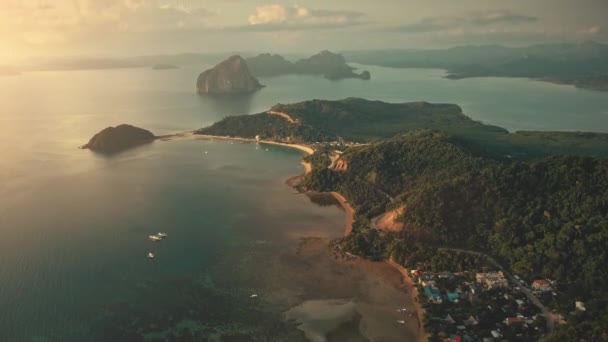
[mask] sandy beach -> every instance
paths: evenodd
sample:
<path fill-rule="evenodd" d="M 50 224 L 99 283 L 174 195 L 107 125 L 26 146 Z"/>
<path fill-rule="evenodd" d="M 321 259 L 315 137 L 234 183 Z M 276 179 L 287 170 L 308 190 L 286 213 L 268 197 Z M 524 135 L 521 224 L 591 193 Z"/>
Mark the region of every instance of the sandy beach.
<path fill-rule="evenodd" d="M 234 141 L 255 142 L 262 144 L 274 145 L 287 147 L 296 149 L 304 152 L 308 154 L 313 154 L 315 150 L 306 145 L 300 144 L 295 144 L 283 143 L 266 140 L 259 140 L 247 138 L 232 137 L 224 136 L 205 135 L 192 133 L 191 136 L 196 139 L 207 140 L 230 140 Z"/>

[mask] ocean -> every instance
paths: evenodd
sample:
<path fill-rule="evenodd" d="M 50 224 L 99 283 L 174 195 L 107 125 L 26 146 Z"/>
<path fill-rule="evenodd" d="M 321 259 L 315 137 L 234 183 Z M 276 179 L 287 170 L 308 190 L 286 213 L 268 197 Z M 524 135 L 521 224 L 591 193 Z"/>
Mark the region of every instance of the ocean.
<path fill-rule="evenodd" d="M 211 340 L 305 340 L 295 323 L 285 320 L 283 312 L 298 306 L 324 312 L 324 322 L 308 330 L 307 339 L 364 341 L 371 336 L 413 341 L 415 336 L 391 320 L 396 299 L 409 306 L 407 293 L 393 286 L 400 277 L 388 267 L 335 261 L 327 251 L 327 242 L 344 234 L 344 213 L 338 205 L 319 206 L 283 184 L 288 177 L 304 172 L 299 163 L 303 153 L 280 146 L 259 146 L 253 143 L 178 139 L 171 141 L 158 141 L 110 157 L 77 148 L 106 126 L 128 123 L 150 130 L 159 136 L 203 127 L 229 115 L 257 113 L 275 104 L 307 100 L 357 97 L 394 102 L 419 101 L 457 103 L 472 119 L 514 130 L 558 130 L 608 132 L 608 94 L 523 79 L 480 78 L 454 81 L 442 78 L 443 70 L 364 67 L 372 73 L 372 81 L 348 80 L 334 82 L 312 76 L 285 76 L 260 79 L 267 87 L 252 96 L 212 98 L 195 94 L 196 75 L 208 66 L 171 70 L 132 69 L 35 72 L 0 78 L 0 128 L 0 341 L 137 341 L 188 340 L 188 336 L 206 336 Z M 149 242 L 147 235 L 164 230 L 170 236 L 160 243 Z M 146 259 L 147 252 L 155 252 L 155 260 Z"/>

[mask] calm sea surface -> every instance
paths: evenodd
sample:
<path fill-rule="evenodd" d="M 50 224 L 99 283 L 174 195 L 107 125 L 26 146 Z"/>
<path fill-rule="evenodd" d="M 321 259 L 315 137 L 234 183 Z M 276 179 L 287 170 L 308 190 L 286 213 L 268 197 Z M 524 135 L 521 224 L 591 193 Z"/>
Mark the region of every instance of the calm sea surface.
<path fill-rule="evenodd" d="M 254 144 L 183 140 L 157 142 L 107 158 L 79 148 L 96 132 L 109 125 L 128 123 L 149 129 L 158 135 L 200 128 L 228 115 L 254 113 L 276 104 L 313 99 L 336 99 L 358 97 L 395 102 L 420 101 L 457 103 L 469 117 L 513 130 L 572 130 L 608 132 L 608 93 L 579 90 L 572 87 L 518 79 L 483 78 L 454 81 L 442 79 L 443 71 L 364 67 L 372 72 L 372 81 L 348 80 L 333 83 L 320 77 L 292 76 L 263 79 L 267 87 L 250 97 L 213 99 L 196 95 L 193 84 L 202 67 L 157 71 L 145 69 L 27 73 L 19 76 L 0 78 L 0 330 L 0 341 L 77 341 L 142 338 L 163 340 L 186 331 L 226 332 L 249 335 L 276 332 L 288 340 L 295 340 L 291 327 L 280 323 L 279 313 L 291 305 L 297 305 L 305 290 L 290 286 L 288 277 L 268 271 L 284 250 L 297 245 L 301 237 L 336 238 L 343 233 L 343 212 L 336 208 L 312 205 L 307 197 L 295 194 L 284 183 L 285 179 L 301 172 L 299 152 L 277 147 L 259 148 Z M 276 275 L 289 291 L 252 303 L 250 294 L 268 292 Z M 311 268 L 293 261 L 281 260 L 283 266 L 300 276 Z M 169 232 L 169 239 L 153 245 L 146 236 L 159 231 Z M 155 261 L 145 259 L 149 250 L 157 254 Z"/>

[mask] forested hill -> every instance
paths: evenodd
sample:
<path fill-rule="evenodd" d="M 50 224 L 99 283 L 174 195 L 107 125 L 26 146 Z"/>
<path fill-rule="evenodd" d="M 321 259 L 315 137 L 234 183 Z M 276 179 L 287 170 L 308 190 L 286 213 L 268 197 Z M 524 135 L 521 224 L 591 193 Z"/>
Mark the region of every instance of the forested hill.
<path fill-rule="evenodd" d="M 208 127 L 200 129 L 197 133 L 204 134 L 253 138 L 258 135 L 262 138 L 288 142 L 304 142 L 309 143 L 342 140 L 358 142 L 367 142 L 379 139 L 389 138 L 401 133 L 418 129 L 432 129 L 446 132 L 460 143 L 481 154 L 495 158 L 529 159 L 553 155 L 582 155 L 598 157 L 608 157 L 608 134 L 567 132 L 521 132 L 511 133 L 500 127 L 488 125 L 475 121 L 464 114 L 459 106 L 452 104 L 434 104 L 425 102 L 389 103 L 358 98 L 349 98 L 335 101 L 323 100 L 314 100 L 291 104 L 277 104 L 267 112 L 251 115 L 243 115 L 226 118 Z M 281 112 L 287 116 L 275 115 Z"/>
<path fill-rule="evenodd" d="M 290 116 L 294 122 L 266 113 L 230 117 L 199 131 L 205 134 L 228 135 L 252 137 L 260 135 L 266 138 L 284 138 L 291 135 L 293 140 L 308 142 L 335 140 L 340 137 L 346 140 L 362 142 L 374 139 L 390 137 L 404 131 L 420 128 L 432 128 L 457 133 L 483 134 L 506 133 L 504 129 L 479 123 L 464 115 L 460 107 L 450 104 L 434 104 L 423 102 L 401 103 L 397 104 L 366 100 L 359 98 L 349 98 L 338 101 L 314 100 L 291 104 L 276 104 L 268 112 L 284 113 Z"/>
<path fill-rule="evenodd" d="M 481 134 L 506 133 L 504 129 L 494 126 L 486 125 L 473 120 L 464 114 L 459 106 L 452 104 L 434 104 L 426 102 L 390 103 L 379 101 L 373 101 L 360 98 L 348 98 L 340 101 L 315 100 L 286 105 L 282 104 L 275 105 L 271 110 L 288 113 L 292 116 L 315 127 L 323 127 L 348 140 L 359 141 L 390 137 L 398 133 L 409 130 L 423 128 L 435 129 L 455 133 Z"/>
<path fill-rule="evenodd" d="M 353 205 L 358 215 L 353 233 L 343 242 L 343 247 L 351 252 L 377 259 L 392 257 L 406 266 L 412 266 L 413 255 L 425 248 L 445 246 L 481 251 L 496 257 L 526 279 L 549 278 L 556 280 L 567 299 L 559 303 L 567 313 L 575 299 L 586 301 L 593 308 L 584 320 L 588 326 L 571 325 L 572 336 L 589 336 L 595 328 L 608 326 L 607 304 L 608 300 L 608 250 L 608 161 L 586 157 L 557 156 L 529 161 L 498 160 L 487 158 L 443 133 L 431 131 L 415 131 L 385 141 L 348 149 L 340 158 L 345 166 L 337 170 L 328 169 L 328 157 L 320 153 L 309 157 L 314 169 L 306 178 L 305 185 L 310 189 L 325 191 L 339 191 Z M 400 234 L 383 233 L 370 228 L 369 219 L 386 211 L 401 208 L 403 213 L 396 219 L 406 226 Z M 584 335 L 580 329 L 590 329 Z"/>

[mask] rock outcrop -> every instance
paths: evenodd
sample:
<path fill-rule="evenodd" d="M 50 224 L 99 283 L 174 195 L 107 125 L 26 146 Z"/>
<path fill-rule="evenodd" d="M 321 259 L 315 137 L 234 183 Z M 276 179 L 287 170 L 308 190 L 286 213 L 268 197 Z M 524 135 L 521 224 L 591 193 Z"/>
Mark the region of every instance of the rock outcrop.
<path fill-rule="evenodd" d="M 263 53 L 255 57 L 248 58 L 247 61 L 248 66 L 252 74 L 259 77 L 269 77 L 282 75 L 295 73 L 294 64 L 283 57 L 283 56 L 276 54 Z"/>
<path fill-rule="evenodd" d="M 365 71 L 360 74 L 354 72 L 355 69 L 347 64 L 345 58 L 341 55 L 326 50 L 307 58 L 298 60 L 294 63 L 290 62 L 280 55 L 262 54 L 255 57 L 248 58 L 247 62 L 253 75 L 264 77 L 292 74 L 321 75 L 330 80 L 338 80 L 348 78 L 357 78 L 365 80 L 369 80 L 371 76 L 369 72 Z"/>
<path fill-rule="evenodd" d="M 154 141 L 156 137 L 154 134 L 147 130 L 130 125 L 123 124 L 115 127 L 108 127 L 93 136 L 87 144 L 81 147 L 84 149 L 90 149 L 95 151 L 108 153 L 117 152 Z"/>
<path fill-rule="evenodd" d="M 211 69 L 205 71 L 199 75 L 197 83 L 197 89 L 200 94 L 220 95 L 239 94 L 247 94 L 255 92 L 263 87 L 256 78 L 252 76 L 246 62 L 241 56 L 235 55 L 222 62 Z"/>

